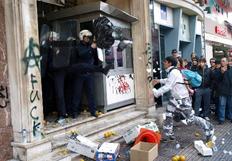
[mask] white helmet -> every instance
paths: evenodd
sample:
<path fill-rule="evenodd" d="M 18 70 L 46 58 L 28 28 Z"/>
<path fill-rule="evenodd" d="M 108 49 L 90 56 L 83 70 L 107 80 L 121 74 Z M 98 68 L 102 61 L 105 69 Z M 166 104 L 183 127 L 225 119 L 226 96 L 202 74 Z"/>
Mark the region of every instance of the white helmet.
<path fill-rule="evenodd" d="M 81 32 L 80 30 L 79 37 L 82 42 L 84 36 L 92 36 L 92 33 L 88 30 L 82 30 Z"/>

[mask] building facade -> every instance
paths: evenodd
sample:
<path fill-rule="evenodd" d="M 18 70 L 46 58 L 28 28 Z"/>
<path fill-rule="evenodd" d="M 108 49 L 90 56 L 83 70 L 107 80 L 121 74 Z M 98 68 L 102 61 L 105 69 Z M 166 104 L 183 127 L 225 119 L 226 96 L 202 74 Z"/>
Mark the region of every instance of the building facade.
<path fill-rule="evenodd" d="M 223 7 L 221 1 L 216 1 L 210 0 L 207 4 L 206 9 L 207 7 L 207 12 L 205 18 L 205 29 L 206 35 L 205 33 L 206 45 L 206 54 L 207 62 L 209 63 L 210 58 L 214 57 L 220 60 L 221 57 L 227 56 L 228 51 L 230 51 L 232 47 L 232 40 L 231 23 L 231 19 L 229 19 L 229 12 L 232 12 L 231 11 L 227 9 L 228 5 Z"/>
<path fill-rule="evenodd" d="M 167 76 L 162 66 L 162 62 L 166 56 L 171 55 L 171 50 L 176 49 L 179 53 L 183 59 L 190 61 L 190 57 L 193 52 L 199 57 L 205 54 L 205 46 L 204 42 L 205 38 L 204 23 L 204 12 L 202 8 L 197 4 L 193 1 L 189 0 L 155 0 L 150 2 L 151 18 L 152 43 L 153 49 L 153 77 L 158 78 L 162 78 Z M 158 105 L 163 105 L 167 101 L 168 95 L 165 95 L 161 98 L 157 99 Z"/>
<path fill-rule="evenodd" d="M 12 133 L 13 133 L 12 129 L 11 118 L 10 94 L 9 87 L 8 68 L 7 61 L 7 50 L 6 35 L 5 24 L 4 1 L 0 0 L 0 16 L 1 20 L 0 29 L 0 150 L 1 148 L 0 160 L 4 160 L 11 159 L 12 157 L 12 150 L 11 143 L 13 140 Z"/>

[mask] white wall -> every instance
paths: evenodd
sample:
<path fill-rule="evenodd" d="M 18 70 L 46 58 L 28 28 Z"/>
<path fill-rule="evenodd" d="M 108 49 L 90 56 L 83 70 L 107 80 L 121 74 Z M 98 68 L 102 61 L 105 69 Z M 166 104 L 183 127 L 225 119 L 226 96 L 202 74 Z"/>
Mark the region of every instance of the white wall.
<path fill-rule="evenodd" d="M 210 60 L 213 56 L 213 46 L 206 42 L 206 61 L 208 66 L 210 66 Z"/>
<path fill-rule="evenodd" d="M 190 41 L 190 34 L 189 21 L 189 17 L 187 15 L 183 14 L 182 16 L 181 23 L 180 40 L 189 41 Z"/>
<path fill-rule="evenodd" d="M 154 22 L 158 24 L 170 27 L 173 27 L 173 12 L 171 8 L 165 7 L 164 7 L 162 11 L 161 9 L 161 5 L 159 3 L 155 3 L 154 1 Z M 166 8 L 166 12 L 165 10 Z"/>
<path fill-rule="evenodd" d="M 197 19 L 196 28 L 196 34 L 198 35 L 202 35 L 202 22 L 198 20 Z"/>

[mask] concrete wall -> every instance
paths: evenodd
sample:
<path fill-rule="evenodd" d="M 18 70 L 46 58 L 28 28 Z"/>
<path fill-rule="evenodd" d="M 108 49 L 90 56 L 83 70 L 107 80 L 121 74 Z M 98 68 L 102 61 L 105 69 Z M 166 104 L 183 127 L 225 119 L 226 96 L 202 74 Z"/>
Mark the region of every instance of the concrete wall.
<path fill-rule="evenodd" d="M 179 45 L 180 41 L 179 43 L 180 33 L 180 26 L 181 20 L 182 10 L 178 8 L 179 9 L 174 9 L 173 12 L 173 29 L 169 31 L 171 32 L 166 33 L 165 38 L 165 57 L 170 55 L 172 50 L 173 49 L 177 49 L 178 51 L 179 47 Z M 176 41 L 173 41 L 174 40 Z"/>
<path fill-rule="evenodd" d="M 12 132 L 10 114 L 10 110 L 9 89 L 8 72 L 7 61 L 6 40 L 5 28 L 4 11 L 4 0 L 0 0 L 0 21 L 1 19 L 0 28 L 0 161 L 5 161 L 8 159 L 12 158 L 12 149 L 10 144 L 13 138 L 12 137 Z"/>
<path fill-rule="evenodd" d="M 130 13 L 130 1 L 128 0 L 106 0 L 106 3 L 110 4 L 120 9 L 125 11 L 126 12 Z M 92 2 L 97 2 L 101 0 L 77 0 L 77 4 L 80 5 L 80 4 L 84 4 Z"/>

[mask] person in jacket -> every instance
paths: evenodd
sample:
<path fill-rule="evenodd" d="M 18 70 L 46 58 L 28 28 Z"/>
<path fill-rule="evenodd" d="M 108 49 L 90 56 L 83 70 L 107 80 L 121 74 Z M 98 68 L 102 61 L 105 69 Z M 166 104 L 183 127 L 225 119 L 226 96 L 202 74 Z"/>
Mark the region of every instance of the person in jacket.
<path fill-rule="evenodd" d="M 226 112 L 226 107 L 227 109 L 227 118 L 230 120 L 232 120 L 232 69 L 228 64 L 228 59 L 224 57 L 224 58 L 221 59 L 221 66 L 220 70 L 217 71 L 218 75 L 218 86 L 217 91 L 219 95 L 218 115 L 218 120 L 219 124 L 223 124 L 224 120 L 225 122 Z"/>
<path fill-rule="evenodd" d="M 94 77 L 93 73 L 87 72 L 82 72 L 82 73 L 78 75 L 75 77 L 74 90 L 72 102 L 72 118 L 76 118 L 80 112 L 80 105 L 82 97 L 82 93 L 84 89 L 85 91 L 88 102 L 88 106 L 90 110 L 91 115 L 95 117 L 97 117 L 96 112 L 96 107 L 94 95 Z M 77 64 L 82 63 L 80 64 L 97 65 L 96 59 L 97 55 L 97 45 L 95 42 L 91 43 L 90 40 L 92 36 L 92 33 L 88 30 L 81 30 L 79 34 L 80 42 L 77 46 L 77 51 L 78 55 Z"/>
<path fill-rule="evenodd" d="M 181 73 L 177 68 L 176 70 L 177 61 L 175 57 L 169 56 L 170 57 L 166 57 L 163 63 L 165 69 L 168 74 L 167 78 L 165 79 L 157 79 L 153 80 L 153 84 L 155 85 L 159 83 L 163 84 L 165 85 L 158 89 L 154 88 L 153 91 L 154 96 L 157 98 L 161 96 L 165 93 L 169 91 L 171 92 L 171 96 L 169 100 L 168 104 L 166 108 L 166 119 L 164 122 L 163 128 L 164 132 L 164 137 L 163 141 L 174 140 L 175 140 L 175 138 L 173 128 L 173 119 L 176 115 L 180 115 L 183 119 L 185 119 L 187 124 L 194 124 L 202 128 L 203 129 L 207 140 L 210 140 L 214 134 L 214 129 L 212 124 L 208 121 L 200 117 L 194 115 L 194 111 L 192 110 L 192 106 L 191 99 L 189 95 L 189 93 L 184 83 L 184 81 L 183 77 Z"/>
<path fill-rule="evenodd" d="M 216 58 L 212 58 L 210 59 L 210 63 L 211 79 L 211 87 L 210 85 L 211 92 L 211 96 L 210 101 L 211 107 L 215 107 L 214 108 L 212 108 L 212 112 L 213 110 L 216 114 L 217 112 L 218 99 L 216 91 L 217 87 L 217 77 L 216 70 L 217 72 L 216 63 Z"/>
<path fill-rule="evenodd" d="M 202 77 L 202 81 L 201 86 L 195 89 L 195 98 L 194 107 L 195 113 L 198 117 L 200 114 L 200 109 L 204 110 L 203 111 L 202 116 L 203 117 L 208 120 L 209 120 L 210 114 L 210 106 L 211 88 L 210 90 L 211 82 L 211 73 L 210 69 L 206 66 L 206 60 L 205 58 L 201 58 L 200 60 L 199 58 L 199 66 L 197 70 L 198 74 L 200 74 Z M 203 109 L 202 107 L 203 104 Z"/>
<path fill-rule="evenodd" d="M 191 59 L 192 63 L 191 64 L 190 70 L 193 71 L 197 71 L 198 67 L 198 59 L 199 58 L 195 57 Z"/>

